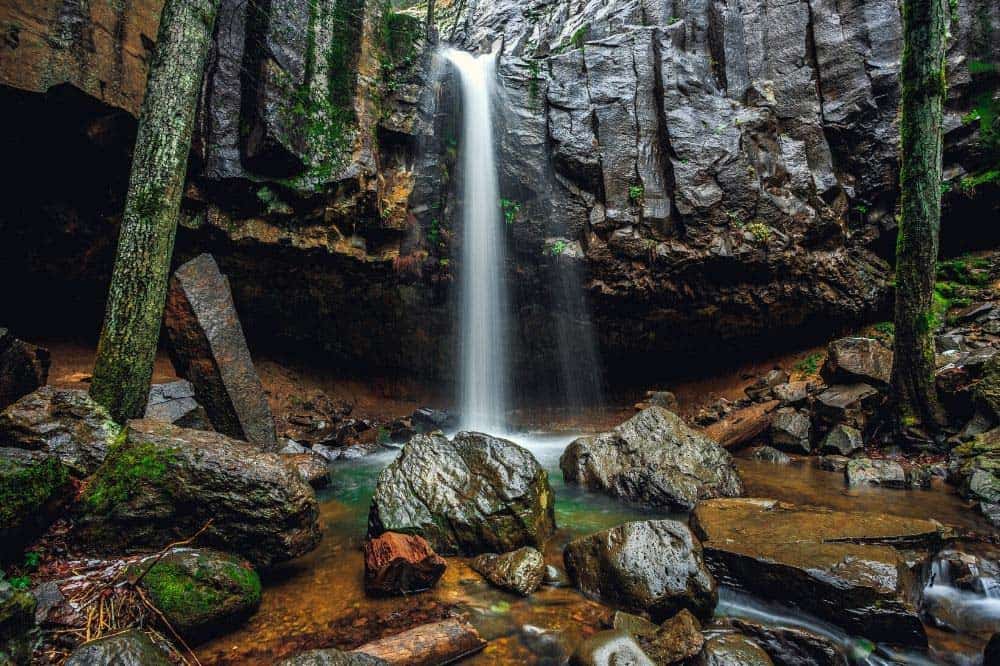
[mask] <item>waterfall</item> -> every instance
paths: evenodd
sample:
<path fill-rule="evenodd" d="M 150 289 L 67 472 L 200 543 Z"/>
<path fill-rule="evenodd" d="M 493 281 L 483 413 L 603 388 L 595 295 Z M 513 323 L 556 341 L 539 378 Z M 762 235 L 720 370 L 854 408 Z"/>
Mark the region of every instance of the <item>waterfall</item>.
<path fill-rule="evenodd" d="M 500 202 L 492 117 L 491 118 L 495 60 L 492 55 L 476 57 L 469 53 L 447 48 L 442 54 L 456 69 L 460 77 L 463 121 L 460 162 L 462 217 L 462 245 L 460 275 L 460 355 L 461 429 L 501 433 L 506 432 L 507 382 L 507 349 L 508 309 L 505 278 L 504 228 L 500 212 Z"/>

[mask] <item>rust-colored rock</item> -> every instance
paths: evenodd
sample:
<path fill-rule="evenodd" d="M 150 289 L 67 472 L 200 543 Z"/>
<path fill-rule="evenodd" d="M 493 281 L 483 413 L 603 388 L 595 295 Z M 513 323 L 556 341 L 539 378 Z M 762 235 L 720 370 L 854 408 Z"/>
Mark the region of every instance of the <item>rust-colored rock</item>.
<path fill-rule="evenodd" d="M 364 546 L 366 590 L 370 593 L 381 595 L 395 595 L 419 592 L 432 588 L 442 576 L 447 566 L 445 560 L 436 554 L 425 539 L 418 536 L 387 532 L 376 538 L 367 541 Z"/>
<path fill-rule="evenodd" d="M 268 450 L 277 450 L 278 446 L 273 417 L 258 376 L 255 370 L 233 302 L 228 281 L 221 273 L 213 257 L 208 254 L 202 254 L 179 267 L 170 281 L 164 318 L 172 362 L 177 373 L 193 384 L 197 400 L 206 410 L 215 429 L 223 434 L 257 444 Z"/>
<path fill-rule="evenodd" d="M 50 361 L 50 355 L 48 350 L 17 339 L 4 328 L 0 328 L 0 410 L 40 387 L 46 385 Z"/>

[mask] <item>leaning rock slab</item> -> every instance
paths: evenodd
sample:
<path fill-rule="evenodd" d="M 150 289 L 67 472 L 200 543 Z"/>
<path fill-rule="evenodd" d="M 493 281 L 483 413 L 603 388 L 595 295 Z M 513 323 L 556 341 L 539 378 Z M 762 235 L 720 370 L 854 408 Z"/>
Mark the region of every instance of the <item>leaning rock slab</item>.
<path fill-rule="evenodd" d="M 560 458 L 560 465 L 567 483 L 573 483 L 620 498 L 648 506 L 689 510 L 701 499 L 742 495 L 743 486 L 732 458 L 727 451 L 706 436 L 688 427 L 678 416 L 660 407 L 649 407 L 611 431 L 590 437 L 581 437 L 570 444 Z"/>
<path fill-rule="evenodd" d="M 178 380 L 171 382 L 151 385 L 144 418 L 163 421 L 182 427 L 205 430 L 212 429 L 207 413 L 201 405 L 197 402 L 193 385 L 186 380 Z"/>
<path fill-rule="evenodd" d="M 50 362 L 50 355 L 48 350 L 17 339 L 6 328 L 0 328 L 0 409 L 4 408 L 26 395 L 46 384 Z"/>
<path fill-rule="evenodd" d="M 656 621 L 661 621 L 686 608 L 702 619 L 710 617 L 717 601 L 716 581 L 706 568 L 701 546 L 687 526 L 677 521 L 659 520 L 631 522 L 571 541 L 564 549 L 565 566 L 575 585 L 584 593 L 612 606 L 633 612 L 648 612 Z"/>
<path fill-rule="evenodd" d="M 471 562 L 471 567 L 497 587 L 525 596 L 529 596 L 540 587 L 545 577 L 546 569 L 544 558 L 536 548 L 524 547 L 506 554 L 484 554 L 477 557 Z"/>
<path fill-rule="evenodd" d="M 56 457 L 45 452 L 0 447 L 0 563 L 21 560 L 21 551 L 28 542 L 39 535 L 55 517 L 58 511 L 72 494 L 72 485 L 68 468 Z"/>
<path fill-rule="evenodd" d="M 0 413 L 0 446 L 5 446 L 47 452 L 58 457 L 79 478 L 93 473 L 104 460 L 109 448 L 121 432 L 121 427 L 114 422 L 106 410 L 90 398 L 85 391 L 73 389 L 60 389 L 46 386 L 20 399 Z"/>
<path fill-rule="evenodd" d="M 198 402 L 205 408 L 215 429 L 228 436 L 253 442 L 269 450 L 276 450 L 278 446 L 273 417 L 258 376 L 255 370 L 233 302 L 228 282 L 211 255 L 203 254 L 177 268 L 171 279 L 165 307 L 164 322 L 172 361 L 178 374 L 193 383 Z"/>
<path fill-rule="evenodd" d="M 444 559 L 437 555 L 426 541 L 418 536 L 387 532 L 378 537 L 367 541 L 364 545 L 365 573 L 365 588 L 370 594 L 385 595 L 399 595 L 416 593 L 428 590 L 434 587 L 445 571 L 447 565 Z"/>
<path fill-rule="evenodd" d="M 451 441 L 439 433 L 416 435 L 404 448 L 400 456 L 381 472 L 376 485 L 369 518 L 369 536 L 377 536 L 387 531 L 418 534 L 427 539 L 437 553 L 474 555 L 485 552 L 507 552 L 526 545 L 539 547 L 555 530 L 553 495 L 545 471 L 527 450 L 509 441 L 480 433 L 460 432 Z"/>
<path fill-rule="evenodd" d="M 78 511 L 78 540 L 100 551 L 131 551 L 162 547 L 171 542 L 193 535 L 211 520 L 198 542 L 244 557 L 260 568 L 297 557 L 315 548 L 320 538 L 317 501 L 312 489 L 275 453 L 261 452 L 257 446 L 212 432 L 186 429 L 153 420 L 134 420 L 127 425 L 125 442 L 111 453 L 83 492 Z"/>
<path fill-rule="evenodd" d="M 171 666 L 171 662 L 164 651 L 157 647 L 147 635 L 137 629 L 130 629 L 124 632 L 112 635 L 85 643 L 76 649 L 65 662 L 65 666 Z"/>
<path fill-rule="evenodd" d="M 792 604 L 859 635 L 896 644 L 926 646 L 926 636 L 917 611 L 920 591 L 905 560 L 893 546 L 909 548 L 933 547 L 941 541 L 941 526 L 934 521 L 896 517 L 882 514 L 837 512 L 820 508 L 800 507 L 768 499 L 720 499 L 701 502 L 692 514 L 692 529 L 701 537 L 708 566 L 721 581 L 764 598 Z"/>

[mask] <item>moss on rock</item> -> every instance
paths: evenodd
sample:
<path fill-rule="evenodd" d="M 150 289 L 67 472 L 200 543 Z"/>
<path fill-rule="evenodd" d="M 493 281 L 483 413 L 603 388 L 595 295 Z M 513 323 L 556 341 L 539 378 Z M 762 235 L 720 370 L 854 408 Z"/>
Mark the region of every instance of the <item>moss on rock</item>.
<path fill-rule="evenodd" d="M 133 497 L 142 484 L 149 483 L 160 485 L 164 478 L 168 468 L 174 459 L 173 449 L 159 447 L 153 443 L 145 442 L 126 444 L 125 440 L 126 434 L 123 429 L 116 440 L 103 466 L 98 470 L 83 496 L 82 500 L 90 511 L 97 513 L 107 513 L 117 505 L 127 501 Z"/>
<path fill-rule="evenodd" d="M 6 448 L 0 448 L 0 562 L 19 558 L 21 550 L 28 540 L 40 533 L 47 525 L 59 503 L 66 497 L 71 486 L 69 470 L 59 459 L 46 453 Z"/>

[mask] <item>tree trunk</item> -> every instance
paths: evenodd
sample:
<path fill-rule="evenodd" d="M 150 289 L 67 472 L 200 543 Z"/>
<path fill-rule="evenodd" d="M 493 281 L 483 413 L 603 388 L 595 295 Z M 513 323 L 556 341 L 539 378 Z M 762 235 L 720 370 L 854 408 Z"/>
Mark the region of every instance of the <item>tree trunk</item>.
<path fill-rule="evenodd" d="M 419 626 L 407 631 L 362 645 L 355 650 L 384 660 L 391 666 L 433 666 L 450 663 L 480 651 L 485 647 L 486 643 L 472 626 L 463 620 L 455 619 L 448 619 L 442 621 Z"/>
<path fill-rule="evenodd" d="M 127 197 L 90 393 L 120 421 L 141 416 L 147 399 L 158 340 L 180 206 L 192 137 L 195 113 L 219 0 L 167 0 L 162 11 L 157 41 L 140 116 Z"/>
<path fill-rule="evenodd" d="M 897 239 L 894 360 L 892 374 L 892 390 L 900 426 L 907 428 L 918 426 L 932 430 L 943 424 L 944 418 L 936 393 L 934 378 L 935 364 L 934 336 L 936 325 L 932 311 L 940 222 L 942 163 L 942 113 L 945 90 L 944 58 L 946 34 L 946 6 L 943 0 L 904 0 L 904 47 L 900 80 L 902 87 L 901 122 L 901 221 Z"/>
<path fill-rule="evenodd" d="M 435 38 L 435 26 L 434 22 L 435 18 L 434 16 L 435 10 L 435 0 L 428 0 L 426 20 L 426 34 L 428 41 L 433 42 Z"/>

